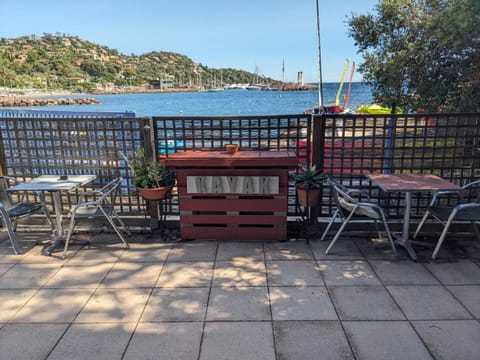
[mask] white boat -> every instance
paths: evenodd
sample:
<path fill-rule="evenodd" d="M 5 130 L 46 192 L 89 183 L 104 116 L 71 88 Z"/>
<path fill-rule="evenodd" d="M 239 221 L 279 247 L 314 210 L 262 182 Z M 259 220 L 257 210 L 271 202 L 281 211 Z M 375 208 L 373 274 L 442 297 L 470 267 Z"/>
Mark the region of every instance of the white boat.
<path fill-rule="evenodd" d="M 232 84 L 230 85 L 225 87 L 226 90 L 235 90 L 240 89 L 245 90 L 248 85 L 249 84 Z"/>
<path fill-rule="evenodd" d="M 262 89 L 261 86 L 257 85 L 250 85 L 246 86 L 246 89 L 249 90 L 260 90 Z"/>

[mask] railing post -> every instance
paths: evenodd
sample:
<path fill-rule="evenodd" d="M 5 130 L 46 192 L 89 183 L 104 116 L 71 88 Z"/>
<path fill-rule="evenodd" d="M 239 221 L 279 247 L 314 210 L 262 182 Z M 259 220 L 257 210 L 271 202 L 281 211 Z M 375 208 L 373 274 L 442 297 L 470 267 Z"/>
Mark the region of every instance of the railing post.
<path fill-rule="evenodd" d="M 144 119 L 141 123 L 141 133 L 143 137 L 143 146 L 145 155 L 147 159 L 152 159 L 158 162 L 158 158 L 155 144 L 155 139 L 153 119 L 152 116 Z M 150 217 L 150 228 L 155 230 L 158 226 L 158 221 L 159 211 L 158 207 L 155 202 L 145 200 L 146 212 Z"/>
<path fill-rule="evenodd" d="M 310 140 L 311 158 L 311 165 L 316 165 L 317 169 L 318 169 L 324 172 L 324 155 L 325 133 L 325 116 L 322 112 L 321 114 L 312 114 L 311 121 L 310 132 L 311 136 Z M 314 207 L 310 209 L 310 217 L 316 219 L 322 211 L 321 212 L 321 207 Z M 320 187 L 320 199 L 323 199 L 323 187 Z"/>
<path fill-rule="evenodd" d="M 386 174 L 392 173 L 393 167 L 393 154 L 394 140 L 396 136 L 396 116 L 395 118 L 396 106 L 393 102 L 392 107 L 391 117 L 388 119 L 386 127 L 386 134 L 387 138 L 385 151 L 384 154 L 384 159 L 383 172 Z"/>
<path fill-rule="evenodd" d="M 325 133 L 325 114 L 312 114 L 311 129 L 311 161 L 312 165 L 316 165 L 317 169 L 324 170 L 324 155 Z"/>
<path fill-rule="evenodd" d="M 147 159 L 154 159 L 158 161 L 156 158 L 156 148 L 154 145 L 155 138 L 154 133 L 153 119 L 150 117 L 145 119 L 141 123 L 142 128 L 141 131 L 143 138 L 143 144 L 145 155 Z"/>

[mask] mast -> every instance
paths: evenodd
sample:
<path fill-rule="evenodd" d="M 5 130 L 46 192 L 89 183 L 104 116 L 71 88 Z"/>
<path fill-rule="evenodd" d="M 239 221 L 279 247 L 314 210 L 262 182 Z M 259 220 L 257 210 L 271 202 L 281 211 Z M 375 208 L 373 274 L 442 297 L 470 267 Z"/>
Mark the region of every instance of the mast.
<path fill-rule="evenodd" d="M 338 106 L 340 105 L 340 96 L 343 86 L 346 74 L 348 70 L 349 61 L 348 58 L 345 62 L 343 71 L 340 83 L 337 91 L 335 105 Z"/>
<path fill-rule="evenodd" d="M 318 88 L 318 98 L 319 110 L 320 112 L 323 106 L 323 85 L 322 74 L 321 53 L 321 46 L 320 25 L 320 17 L 319 4 L 319 0 L 316 0 L 316 5 L 317 27 L 318 49 L 318 58 L 319 72 L 319 76 L 318 81 L 319 79 Z"/>

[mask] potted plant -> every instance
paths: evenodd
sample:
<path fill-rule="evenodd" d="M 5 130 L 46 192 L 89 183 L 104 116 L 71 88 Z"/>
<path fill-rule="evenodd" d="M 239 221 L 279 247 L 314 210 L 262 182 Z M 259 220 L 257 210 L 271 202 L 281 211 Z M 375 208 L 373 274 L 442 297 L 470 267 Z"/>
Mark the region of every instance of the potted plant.
<path fill-rule="evenodd" d="M 134 156 L 130 164 L 130 167 L 133 173 L 133 183 L 142 197 L 147 200 L 160 200 L 164 199 L 166 195 L 170 193 L 175 183 L 176 178 L 174 173 L 164 163 L 160 163 L 152 159 L 147 159 L 142 148 L 134 152 Z"/>
<path fill-rule="evenodd" d="M 302 206 L 307 207 L 312 207 L 317 206 L 319 201 L 320 191 L 320 187 L 323 181 L 326 177 L 326 175 L 316 168 L 316 164 L 310 167 L 303 165 L 300 172 L 290 174 L 290 180 L 294 181 L 296 186 L 298 203 Z"/>

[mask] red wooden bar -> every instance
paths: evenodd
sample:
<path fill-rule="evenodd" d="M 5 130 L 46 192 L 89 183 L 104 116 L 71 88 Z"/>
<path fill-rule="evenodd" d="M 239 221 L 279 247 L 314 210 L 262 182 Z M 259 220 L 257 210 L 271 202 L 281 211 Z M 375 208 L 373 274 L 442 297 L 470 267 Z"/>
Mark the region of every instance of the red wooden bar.
<path fill-rule="evenodd" d="M 297 159 L 294 152 L 286 151 L 240 151 L 230 154 L 225 151 L 186 151 L 169 155 L 166 159 L 166 164 L 176 172 L 179 200 L 181 238 L 186 239 L 242 240 L 287 240 L 288 179 L 288 172 L 297 168 Z"/>

